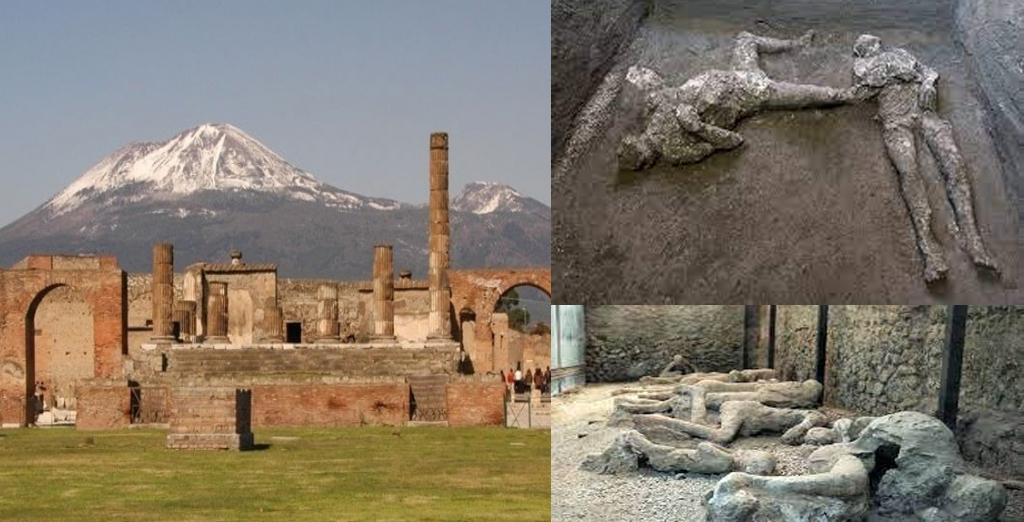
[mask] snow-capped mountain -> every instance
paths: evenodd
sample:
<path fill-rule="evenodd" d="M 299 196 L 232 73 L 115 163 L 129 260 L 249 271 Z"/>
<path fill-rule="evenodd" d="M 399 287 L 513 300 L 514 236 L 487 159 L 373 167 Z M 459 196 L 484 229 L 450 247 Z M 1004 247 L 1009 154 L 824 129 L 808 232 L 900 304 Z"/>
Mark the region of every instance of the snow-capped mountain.
<path fill-rule="evenodd" d="M 174 200 L 203 191 L 254 191 L 276 194 L 291 199 L 321 202 L 330 207 L 345 209 L 371 208 L 382 209 L 396 209 L 401 205 L 395 201 L 363 197 L 323 184 L 307 173 L 293 166 L 242 130 L 231 125 L 208 123 L 185 131 L 164 142 L 133 143 L 106 157 L 46 203 L 45 207 L 55 216 L 72 210 L 85 202 L 102 200 L 108 204 L 120 204 L 148 199 Z"/>
<path fill-rule="evenodd" d="M 486 214 L 496 212 L 533 212 L 547 207 L 535 199 L 525 196 L 509 186 L 493 182 L 471 182 L 466 184 L 462 192 L 452 200 L 450 206 L 452 210 L 477 214 Z"/>
<path fill-rule="evenodd" d="M 99 162 L 44 204 L 0 230 L 0 266 L 9 266 L 29 254 L 51 253 L 72 254 L 100 253 L 117 255 L 121 267 L 128 271 L 150 271 L 152 243 L 168 241 L 175 245 L 176 267 L 202 261 L 225 261 L 230 249 L 242 249 L 248 261 L 277 263 L 282 277 L 335 277 L 351 279 L 371 277 L 373 244 L 393 244 L 395 270 L 410 269 L 417 279 L 426 275 L 427 241 L 427 207 L 358 195 L 326 184 L 295 167 L 242 130 L 228 124 L 205 124 L 181 133 L 164 142 L 129 144 Z M 453 268 L 550 266 L 550 208 L 505 186 L 471 182 L 451 204 L 452 262 Z M 421 179 L 424 200 L 428 198 L 429 180 L 426 164 Z"/>

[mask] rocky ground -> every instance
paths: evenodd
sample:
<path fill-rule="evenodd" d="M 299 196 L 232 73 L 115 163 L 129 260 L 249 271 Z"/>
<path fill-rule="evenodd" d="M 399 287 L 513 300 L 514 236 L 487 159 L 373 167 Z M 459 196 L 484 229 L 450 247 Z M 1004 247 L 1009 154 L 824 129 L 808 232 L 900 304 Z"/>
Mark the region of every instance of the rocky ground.
<path fill-rule="evenodd" d="M 612 410 L 611 391 L 620 388 L 622 384 L 600 384 L 589 386 L 553 399 L 552 442 L 551 448 L 552 494 L 551 521 L 586 520 L 590 522 L 635 521 L 653 522 L 664 521 L 699 521 L 704 519 L 705 511 L 701 504 L 703 497 L 723 475 L 673 474 L 655 472 L 649 469 L 626 475 L 599 475 L 579 470 L 579 466 L 586 456 L 604 451 L 624 428 L 604 427 L 604 421 Z M 797 475 L 805 472 L 803 461 L 815 448 L 811 446 L 787 446 L 778 442 L 778 437 L 754 437 L 737 440 L 730 449 L 760 449 L 771 451 L 778 458 L 778 473 L 785 475 Z M 1007 522 L 1024 520 L 1024 490 L 1009 490 L 1010 502 L 1001 520 Z"/>

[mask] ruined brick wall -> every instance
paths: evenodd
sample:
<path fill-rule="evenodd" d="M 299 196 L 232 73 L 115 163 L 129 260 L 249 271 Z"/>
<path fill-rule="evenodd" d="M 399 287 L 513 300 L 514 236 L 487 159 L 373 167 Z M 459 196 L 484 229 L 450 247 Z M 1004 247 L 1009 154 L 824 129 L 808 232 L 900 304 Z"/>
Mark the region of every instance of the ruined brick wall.
<path fill-rule="evenodd" d="M 93 430 L 123 428 L 129 426 L 130 402 L 129 388 L 123 386 L 80 386 L 77 392 L 76 415 L 76 428 L 83 430 Z"/>
<path fill-rule="evenodd" d="M 587 337 L 586 360 L 587 382 L 633 380 L 645 375 L 655 375 L 669 363 L 674 355 L 679 354 L 701 371 L 728 371 L 740 368 L 744 335 L 743 306 L 602 305 L 585 307 Z"/>
<path fill-rule="evenodd" d="M 449 382 L 447 390 L 448 424 L 453 427 L 462 426 L 502 425 L 504 421 L 504 397 L 506 385 L 497 380 L 479 380 L 463 379 Z"/>
<path fill-rule="evenodd" d="M 775 367 L 783 380 L 804 380 L 814 378 L 814 371 L 818 318 L 818 306 L 777 306 L 777 334 L 775 357 Z"/>
<path fill-rule="evenodd" d="M 91 377 L 108 378 L 120 376 L 123 370 L 123 354 L 126 348 L 124 333 L 126 309 L 123 297 L 125 293 L 125 273 L 118 268 L 116 259 L 108 256 L 92 257 L 30 256 L 18 264 L 24 269 L 0 270 L 0 378 L 0 417 L 5 424 L 24 424 L 27 420 L 25 407 L 29 393 L 28 383 L 36 382 L 35 368 L 30 363 L 29 354 L 35 343 L 34 333 L 39 304 L 46 300 L 47 296 L 63 287 L 70 287 L 84 300 L 92 314 L 93 362 Z"/>
<path fill-rule="evenodd" d="M 371 425 L 404 425 L 409 417 L 409 385 L 404 383 L 385 383 L 381 384 L 270 384 L 253 386 L 253 426 L 257 428 L 273 426 L 316 426 L 329 427 Z"/>
<path fill-rule="evenodd" d="M 51 406 L 75 397 L 77 386 L 94 375 L 94 352 L 93 317 L 90 307 L 80 292 L 66 286 L 57 288 L 47 293 L 37 307 L 35 321 L 35 379 L 45 384 L 45 401 Z"/>
<path fill-rule="evenodd" d="M 175 349 L 168 352 L 168 371 L 179 375 L 212 379 L 224 379 L 253 383 L 271 383 L 294 377 L 319 380 L 328 377 L 338 379 L 357 379 L 402 378 L 408 375 L 425 374 L 456 374 L 459 357 L 458 345 L 451 344 L 417 348 L 397 346 L 335 345 L 316 345 L 299 347 L 295 349 L 274 349 L 263 347 L 241 347 L 237 349 L 223 349 L 201 348 Z"/>
<path fill-rule="evenodd" d="M 502 368 L 494 358 L 495 348 L 493 344 L 492 318 L 499 299 L 502 294 L 515 287 L 525 285 L 531 286 L 551 295 L 551 269 L 532 268 L 534 269 L 493 269 L 453 270 L 449 272 L 452 291 L 452 334 L 456 339 L 469 337 L 472 341 L 466 345 L 469 362 L 476 373 L 497 372 Z M 462 325 L 461 320 L 468 315 L 474 319 Z M 466 326 L 471 326 L 473 330 L 472 335 L 462 330 Z"/>

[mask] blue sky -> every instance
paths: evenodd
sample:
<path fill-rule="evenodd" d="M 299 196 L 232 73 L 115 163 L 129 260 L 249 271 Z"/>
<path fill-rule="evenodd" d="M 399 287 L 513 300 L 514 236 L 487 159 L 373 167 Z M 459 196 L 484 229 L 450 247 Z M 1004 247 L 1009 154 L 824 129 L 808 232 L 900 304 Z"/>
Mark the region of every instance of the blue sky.
<path fill-rule="evenodd" d="M 449 132 L 452 197 L 470 180 L 500 181 L 550 205 L 550 4 L 545 1 L 434 0 L 426 1 L 96 1 L 3 3 L 0 14 L 0 227 L 37 207 L 94 164 L 130 141 L 161 141 L 204 122 L 233 123 L 291 162 L 325 182 L 357 193 L 415 203 L 427 202 L 428 135 L 437 129 Z"/>

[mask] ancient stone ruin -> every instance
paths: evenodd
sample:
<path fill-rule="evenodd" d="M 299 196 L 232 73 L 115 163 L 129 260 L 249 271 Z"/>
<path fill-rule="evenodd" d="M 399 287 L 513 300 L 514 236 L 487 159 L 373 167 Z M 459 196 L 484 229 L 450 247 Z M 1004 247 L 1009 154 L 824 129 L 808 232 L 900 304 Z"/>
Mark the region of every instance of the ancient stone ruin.
<path fill-rule="evenodd" d="M 453 270 L 450 266 L 448 196 L 448 134 L 435 132 L 429 139 L 429 223 L 425 227 L 431 263 L 426 278 L 418 279 L 407 269 L 396 279 L 392 245 L 383 243 L 372 248 L 372 280 L 279 279 L 276 263 L 252 262 L 225 244 L 229 259 L 175 267 L 172 243 L 154 244 L 152 274 L 127 274 L 108 256 L 33 255 L 0 273 L 0 424 L 7 427 L 64 424 L 90 429 L 151 425 L 170 427 L 168 447 L 244 449 L 253 445 L 251 429 L 267 426 L 348 426 L 426 422 L 451 426 L 504 424 L 507 390 L 500 374 L 516 367 L 537 371 L 550 366 L 550 334 L 509 333 L 507 316 L 495 310 L 502 295 L 515 286 L 530 285 L 550 294 L 551 281 L 549 268 Z"/>
<path fill-rule="evenodd" d="M 586 356 L 587 372 L 594 368 L 594 381 L 566 395 L 556 410 L 556 431 L 553 435 L 553 474 L 561 477 L 554 489 L 553 519 L 573 519 L 589 513 L 596 520 L 661 518 L 678 510 L 677 520 L 705 520 L 709 522 L 816 521 L 1000 522 L 1019 519 L 1024 510 L 1021 475 L 1019 388 L 1014 378 L 1022 307 L 778 306 L 609 306 L 585 306 L 587 339 L 601 348 Z M 615 374 L 615 366 L 647 368 L 649 375 L 602 384 L 600 375 Z M 690 338 L 731 353 L 733 369 L 718 367 L 718 352 L 689 344 Z M 646 329 L 647 350 L 638 350 L 632 338 L 636 329 Z M 601 495 L 614 490 L 624 508 L 610 507 Z M 613 347 L 622 343 L 629 347 L 625 356 Z"/>

